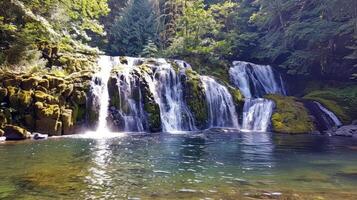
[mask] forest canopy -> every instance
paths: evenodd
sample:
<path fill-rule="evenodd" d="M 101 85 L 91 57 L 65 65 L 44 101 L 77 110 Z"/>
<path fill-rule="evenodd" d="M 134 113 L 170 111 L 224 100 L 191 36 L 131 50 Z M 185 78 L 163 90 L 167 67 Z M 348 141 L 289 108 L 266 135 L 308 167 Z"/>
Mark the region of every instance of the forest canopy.
<path fill-rule="evenodd" d="M 1 0 L 0 17 L 1 38 L 0 43 L 1 52 L 0 57 L 0 63 L 21 65 L 34 63 L 29 61 L 45 55 L 50 62 L 47 66 L 55 65 L 49 54 L 49 49 L 62 52 L 83 52 L 94 51 L 89 46 L 96 47 L 111 55 L 118 55 L 152 57 L 165 57 L 185 59 L 202 68 L 222 68 L 234 60 L 242 60 L 273 65 L 291 75 L 306 77 L 315 77 L 344 80 L 356 78 L 357 70 L 357 2 L 353 0 L 239 0 L 233 1 L 223 0 L 80 0 Z M 15 52 L 21 56 L 14 56 Z"/>

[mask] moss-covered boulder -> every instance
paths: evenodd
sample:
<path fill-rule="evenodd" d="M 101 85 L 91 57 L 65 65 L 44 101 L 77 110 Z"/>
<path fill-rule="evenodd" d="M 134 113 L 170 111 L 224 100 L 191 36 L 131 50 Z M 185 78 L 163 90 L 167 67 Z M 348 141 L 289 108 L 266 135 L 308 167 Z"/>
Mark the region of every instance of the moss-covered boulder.
<path fill-rule="evenodd" d="M 237 110 L 238 113 L 242 113 L 243 111 L 244 104 L 245 102 L 244 97 L 240 90 L 236 88 L 229 86 L 228 85 L 228 90 L 232 96 L 234 102 L 236 106 Z"/>
<path fill-rule="evenodd" d="M 24 109 L 29 108 L 32 103 L 33 100 L 32 95 L 33 97 L 33 92 L 31 91 L 19 90 L 14 93 L 12 91 L 10 96 L 9 94 L 9 100 L 10 106 L 16 109 L 22 108 L 21 109 L 21 110 Z"/>
<path fill-rule="evenodd" d="M 6 125 L 4 128 L 4 135 L 6 138 L 6 140 L 21 140 L 29 138 L 31 134 L 26 130 L 18 126 L 10 125 Z"/>
<path fill-rule="evenodd" d="M 195 118 L 196 127 L 200 128 L 201 129 L 205 127 L 207 123 L 208 117 L 208 106 L 206 103 L 205 98 L 205 92 L 200 77 L 198 73 L 190 69 L 186 69 L 186 75 L 182 80 L 183 85 L 185 89 L 184 92 L 184 97 L 190 110 L 191 110 Z"/>
<path fill-rule="evenodd" d="M 340 118 L 344 124 L 350 124 L 353 120 L 357 119 L 357 86 L 355 85 L 345 87 L 337 88 L 338 87 L 332 88 L 326 88 L 319 90 L 315 90 L 310 92 L 303 97 L 304 99 L 316 101 L 320 103 L 324 106 L 330 110 Z"/>
<path fill-rule="evenodd" d="M 40 102 L 51 104 L 58 104 L 59 102 L 58 97 L 54 97 L 56 96 L 51 95 L 39 90 L 36 90 L 34 93 L 34 95 L 35 101 Z"/>
<path fill-rule="evenodd" d="M 29 77 L 31 78 L 23 79 L 21 83 L 21 88 L 24 90 L 28 90 L 35 89 L 41 79 L 40 79 L 36 77 Z"/>
<path fill-rule="evenodd" d="M 267 95 L 266 98 L 274 101 L 276 106 L 272 118 L 273 132 L 295 134 L 310 133 L 314 131 L 315 129 L 313 121 L 310 116 L 307 110 L 304 106 L 303 103 L 299 102 L 297 98 L 293 97 L 289 97 L 276 95 Z"/>
<path fill-rule="evenodd" d="M 35 111 L 37 118 L 38 119 L 40 120 L 46 118 L 55 119 L 55 120 L 59 119 L 60 115 L 60 109 L 59 105 L 55 104 L 51 105 L 52 104 L 45 104 L 41 102 L 36 102 L 35 105 Z"/>

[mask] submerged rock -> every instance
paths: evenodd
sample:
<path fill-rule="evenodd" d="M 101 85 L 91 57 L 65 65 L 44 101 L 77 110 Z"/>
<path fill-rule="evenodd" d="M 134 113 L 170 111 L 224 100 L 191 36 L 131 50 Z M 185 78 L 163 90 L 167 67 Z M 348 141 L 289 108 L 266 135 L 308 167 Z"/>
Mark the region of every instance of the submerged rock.
<path fill-rule="evenodd" d="M 343 126 L 339 128 L 332 130 L 327 131 L 327 133 L 335 136 L 342 136 L 349 137 L 353 137 L 357 138 L 357 125 L 349 125 L 347 126 Z"/>
<path fill-rule="evenodd" d="M 32 136 L 34 140 L 43 140 L 48 138 L 48 135 L 46 134 L 34 133 Z"/>

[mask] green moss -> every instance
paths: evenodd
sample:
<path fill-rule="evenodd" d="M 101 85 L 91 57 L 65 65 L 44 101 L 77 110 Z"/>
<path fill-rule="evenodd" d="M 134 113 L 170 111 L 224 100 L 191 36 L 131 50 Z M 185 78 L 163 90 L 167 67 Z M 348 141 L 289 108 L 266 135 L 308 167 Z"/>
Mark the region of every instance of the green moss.
<path fill-rule="evenodd" d="M 327 108 L 336 114 L 342 121 L 342 122 L 346 124 L 351 122 L 352 120 L 357 119 L 357 86 L 349 86 L 341 88 L 326 88 L 322 90 L 316 90 L 311 92 L 304 96 L 304 99 L 317 101 L 324 105 Z"/>
<path fill-rule="evenodd" d="M 195 118 L 195 122 L 197 127 L 202 128 L 205 126 L 208 119 L 208 108 L 205 100 L 205 94 L 203 86 L 200 77 L 198 73 L 192 70 L 188 69 L 187 71 L 186 69 L 186 79 L 183 84 L 184 84 L 185 88 L 184 95 L 186 101 Z"/>
<path fill-rule="evenodd" d="M 35 110 L 37 118 L 38 119 L 50 118 L 55 120 L 59 119 L 60 115 L 60 107 L 56 104 L 51 105 L 49 104 L 45 104 L 41 102 L 36 102 L 35 105 L 36 110 Z"/>
<path fill-rule="evenodd" d="M 30 107 L 31 104 L 33 99 L 32 96 L 33 95 L 32 91 L 18 90 L 18 91 L 14 93 L 15 90 L 10 91 L 11 95 L 9 95 L 9 98 L 10 106 L 16 109 L 18 109 L 22 110 Z"/>
<path fill-rule="evenodd" d="M 35 88 L 38 84 L 39 80 L 39 78 L 33 77 L 29 77 L 31 78 L 23 79 L 21 85 L 22 89 L 26 90 L 30 90 Z"/>
<path fill-rule="evenodd" d="M 48 94 L 42 91 L 38 90 L 36 90 L 34 94 L 34 97 L 36 101 L 41 102 L 52 104 L 55 104 L 59 102 L 58 98 Z"/>
<path fill-rule="evenodd" d="M 239 89 L 229 86 L 228 85 L 228 89 L 230 93 L 232 96 L 234 102 L 238 111 L 238 113 L 242 113 L 243 112 L 244 102 L 244 97 Z"/>
<path fill-rule="evenodd" d="M 144 109 L 147 114 L 148 123 L 149 129 L 151 132 L 159 132 L 162 130 L 161 123 L 161 118 L 160 109 L 159 105 L 155 102 L 154 97 L 149 88 L 149 87 L 148 83 L 144 80 L 143 79 L 140 83 L 140 88 L 142 92 L 143 101 L 144 105 Z"/>
<path fill-rule="evenodd" d="M 315 130 L 313 122 L 310 118 L 309 114 L 307 110 L 302 103 L 298 101 L 295 97 L 288 97 L 276 95 L 268 95 L 265 97 L 272 100 L 276 103 L 276 107 L 272 117 L 273 130 L 276 132 L 281 133 L 299 134 L 304 133 L 309 133 Z"/>

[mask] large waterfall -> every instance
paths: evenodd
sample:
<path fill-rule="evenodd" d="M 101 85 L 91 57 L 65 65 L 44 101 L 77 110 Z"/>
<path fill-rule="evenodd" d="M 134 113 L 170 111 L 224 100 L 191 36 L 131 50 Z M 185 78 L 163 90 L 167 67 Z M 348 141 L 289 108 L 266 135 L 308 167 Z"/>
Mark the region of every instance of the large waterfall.
<path fill-rule="evenodd" d="M 245 103 L 243 111 L 243 117 L 242 130 L 249 131 L 259 131 L 264 132 L 268 129 L 270 122 L 271 115 L 273 111 L 274 104 L 271 100 L 263 99 L 262 97 L 267 94 L 275 94 L 286 95 L 286 91 L 281 76 L 277 77 L 273 70 L 271 66 L 267 65 L 259 65 L 247 62 L 239 61 L 233 62 L 233 67 L 229 70 L 231 79 L 235 86 L 239 88 L 245 97 Z"/>
<path fill-rule="evenodd" d="M 100 71 L 94 75 L 91 86 L 91 89 L 93 101 L 93 106 L 97 107 L 99 110 L 98 125 L 95 133 L 87 133 L 96 137 L 99 133 L 99 135 L 103 136 L 109 133 L 110 132 L 107 125 L 108 110 L 110 97 L 109 96 L 108 87 L 108 83 L 110 76 L 111 71 L 113 66 L 114 66 L 114 62 L 113 58 L 106 56 L 101 56 L 98 62 L 98 66 L 100 67 Z"/>
<path fill-rule="evenodd" d="M 209 109 L 209 128 L 216 127 L 224 127 L 239 128 L 238 122 L 238 118 L 233 100 L 231 95 L 226 87 L 218 83 L 212 78 L 205 76 L 201 76 L 201 80 L 205 89 L 206 97 Z"/>

